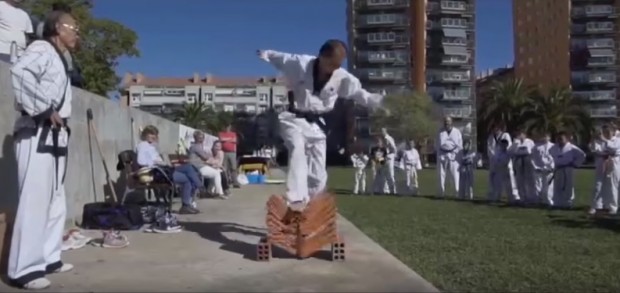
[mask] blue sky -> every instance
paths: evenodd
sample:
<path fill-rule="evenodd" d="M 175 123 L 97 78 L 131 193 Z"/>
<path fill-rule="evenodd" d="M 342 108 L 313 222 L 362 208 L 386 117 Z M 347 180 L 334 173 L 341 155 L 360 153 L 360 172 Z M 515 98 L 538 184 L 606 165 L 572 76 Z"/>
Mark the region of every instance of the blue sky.
<path fill-rule="evenodd" d="M 134 30 L 139 36 L 138 46 L 142 57 L 121 60 L 117 71 L 120 76 L 127 72 L 141 72 L 148 76 L 168 76 L 185 77 L 197 72 L 202 75 L 209 73 L 218 76 L 258 76 L 275 74 L 272 68 L 255 57 L 255 49 L 274 49 L 298 53 L 315 53 L 324 40 L 331 38 L 346 39 L 346 0 L 135 0 L 104 0 L 95 2 L 94 14 L 98 17 L 115 20 Z M 503 66 L 513 61 L 513 50 L 511 0 L 477 0 L 477 71 Z"/>

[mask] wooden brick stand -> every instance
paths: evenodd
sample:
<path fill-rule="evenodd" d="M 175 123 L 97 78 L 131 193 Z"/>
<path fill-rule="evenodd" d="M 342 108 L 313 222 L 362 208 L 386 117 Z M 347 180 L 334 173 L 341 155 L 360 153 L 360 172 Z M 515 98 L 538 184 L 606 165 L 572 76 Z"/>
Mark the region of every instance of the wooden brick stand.
<path fill-rule="evenodd" d="M 336 261 L 345 261 L 345 246 L 343 238 L 337 232 L 337 210 L 334 196 L 326 192 L 313 198 L 302 212 L 293 211 L 289 209 L 283 196 L 272 195 L 267 202 L 267 212 L 266 221 L 268 229 L 268 236 L 261 239 L 257 245 L 257 252 L 256 257 L 257 261 L 270 261 L 272 254 L 272 244 L 301 259 L 307 258 L 321 250 L 327 245 L 331 245 L 331 260 Z"/>

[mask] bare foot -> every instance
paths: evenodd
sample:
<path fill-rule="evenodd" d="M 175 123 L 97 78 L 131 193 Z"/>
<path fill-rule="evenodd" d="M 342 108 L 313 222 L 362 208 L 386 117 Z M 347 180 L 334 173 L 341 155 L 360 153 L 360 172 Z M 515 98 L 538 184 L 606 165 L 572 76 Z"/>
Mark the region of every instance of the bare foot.
<path fill-rule="evenodd" d="M 307 204 L 303 201 L 294 201 L 296 202 L 291 202 L 289 205 L 289 207 L 292 211 L 301 212 L 305 209 L 306 205 Z"/>

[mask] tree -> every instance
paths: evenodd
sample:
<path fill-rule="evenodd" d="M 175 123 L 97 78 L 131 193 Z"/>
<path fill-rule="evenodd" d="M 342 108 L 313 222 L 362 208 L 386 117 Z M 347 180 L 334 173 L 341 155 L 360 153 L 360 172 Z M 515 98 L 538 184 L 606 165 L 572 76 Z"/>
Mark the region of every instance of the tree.
<path fill-rule="evenodd" d="M 234 119 L 234 114 L 231 112 L 221 111 L 217 111 L 211 107 L 200 101 L 196 103 L 187 103 L 175 113 L 176 121 L 189 127 L 202 130 L 214 134 L 219 132 L 227 126 L 232 124 Z"/>
<path fill-rule="evenodd" d="M 429 96 L 419 93 L 394 95 L 385 97 L 384 106 L 390 113 L 390 116 L 381 111 L 377 111 L 371 115 L 371 119 L 372 125 L 378 127 L 375 131 L 383 127 L 387 128 L 396 139 L 413 139 L 420 143 L 426 138 L 434 136 L 438 128 L 439 117 L 435 115 L 436 111 L 432 101 Z"/>
<path fill-rule="evenodd" d="M 80 47 L 74 55 L 75 60 L 81 66 L 86 90 L 105 96 L 109 91 L 116 90 L 120 79 L 116 74 L 115 69 L 118 64 L 118 59 L 123 56 L 130 57 L 139 57 L 139 52 L 135 45 L 138 38 L 135 32 L 119 23 L 111 20 L 94 18 L 92 14 L 93 1 L 81 0 L 26 0 L 23 7 L 33 15 L 41 19 L 51 10 L 54 3 L 65 3 L 72 8 L 72 13 L 80 27 Z"/>
<path fill-rule="evenodd" d="M 525 130 L 531 133 L 539 133 L 542 131 L 548 131 L 552 134 L 556 134 L 560 131 L 565 130 L 569 130 L 573 133 L 582 135 L 588 133 L 590 126 L 590 119 L 587 107 L 583 101 L 574 97 L 568 88 L 558 88 L 550 91 L 545 95 L 533 95 L 524 106 L 522 123 Z"/>
<path fill-rule="evenodd" d="M 526 86 L 521 79 L 514 79 L 503 82 L 497 82 L 492 85 L 490 95 L 484 99 L 478 110 L 479 126 L 484 126 L 483 132 L 490 133 L 493 127 L 502 124 L 506 126 L 508 131 L 513 131 L 517 127 L 521 126 L 523 114 L 526 109 L 526 104 L 530 103 L 530 99 L 533 93 L 533 88 Z"/>

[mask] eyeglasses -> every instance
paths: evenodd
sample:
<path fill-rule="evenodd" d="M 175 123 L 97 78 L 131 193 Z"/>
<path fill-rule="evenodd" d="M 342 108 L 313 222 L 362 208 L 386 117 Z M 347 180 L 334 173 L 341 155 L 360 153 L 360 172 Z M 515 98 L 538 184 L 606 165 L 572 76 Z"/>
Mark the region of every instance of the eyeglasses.
<path fill-rule="evenodd" d="M 71 25 L 64 23 L 63 22 L 62 26 L 71 30 L 75 32 L 75 33 L 79 33 L 79 28 L 76 26 Z"/>

